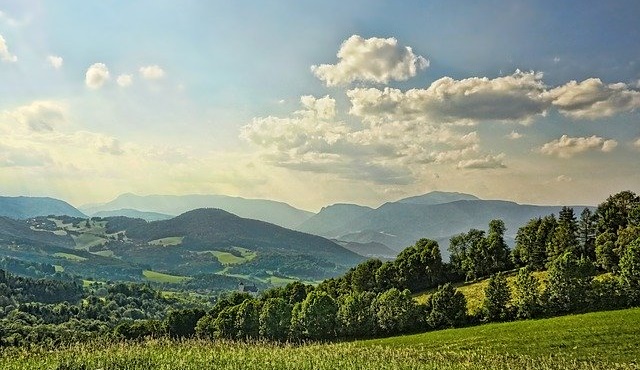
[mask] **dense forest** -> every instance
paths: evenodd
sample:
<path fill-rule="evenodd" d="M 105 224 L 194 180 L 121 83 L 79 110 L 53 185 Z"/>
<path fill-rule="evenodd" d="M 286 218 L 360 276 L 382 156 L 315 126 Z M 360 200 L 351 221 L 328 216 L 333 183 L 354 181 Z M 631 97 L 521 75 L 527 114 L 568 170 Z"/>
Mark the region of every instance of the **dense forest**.
<path fill-rule="evenodd" d="M 0 344 L 5 346 L 39 343 L 54 344 L 94 337 L 137 339 L 152 336 L 219 338 L 239 340 L 263 339 L 277 341 L 318 340 L 376 337 L 492 322 L 553 316 L 570 313 L 640 306 L 640 197 L 632 192 L 625 191 L 609 197 L 594 210 L 583 209 L 577 217 L 576 210 L 566 207 L 558 214 L 532 219 L 518 230 L 515 248 L 510 249 L 504 241 L 505 226 L 502 220 L 491 220 L 486 231 L 474 229 L 451 238 L 449 248 L 450 262 L 443 262 L 438 243 L 426 238 L 405 249 L 392 261 L 368 260 L 354 267 L 341 277 L 326 280 L 316 286 L 298 282 L 264 291 L 259 297 L 237 292 L 221 295 L 212 302 L 193 296 L 177 297 L 164 295 L 147 285 L 95 283 L 87 287 L 44 266 L 24 266 L 7 258 L 1 263 L 21 266 L 32 278 L 19 277 L 3 272 L 0 276 Z M 465 297 L 454 285 L 489 278 L 482 307 L 476 312 L 468 312 Z M 431 293 L 425 303 L 418 303 L 413 295 L 424 291 Z M 507 281 L 507 275 L 516 277 L 511 287 Z"/>

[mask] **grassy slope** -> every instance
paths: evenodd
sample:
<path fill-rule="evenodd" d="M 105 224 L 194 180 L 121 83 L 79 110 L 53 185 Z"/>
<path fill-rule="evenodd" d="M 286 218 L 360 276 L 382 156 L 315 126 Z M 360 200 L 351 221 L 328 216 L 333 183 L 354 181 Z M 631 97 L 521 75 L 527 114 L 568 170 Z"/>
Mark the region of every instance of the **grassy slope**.
<path fill-rule="evenodd" d="M 180 283 L 185 281 L 191 279 L 190 277 L 166 274 L 149 270 L 144 270 L 143 275 L 145 279 L 152 282 L 165 283 Z"/>
<path fill-rule="evenodd" d="M 112 369 L 342 369 L 563 369 L 638 369 L 637 363 L 640 358 L 640 309 L 625 310 L 595 313 L 540 320 L 486 325 L 477 327 L 447 330 L 415 335 L 357 342 L 295 346 L 282 346 L 260 343 L 254 345 L 234 343 L 198 341 L 173 342 L 165 340 L 136 343 L 123 343 L 81 344 L 55 351 L 32 349 L 6 349 L 0 353 L 0 369 L 61 368 Z"/>

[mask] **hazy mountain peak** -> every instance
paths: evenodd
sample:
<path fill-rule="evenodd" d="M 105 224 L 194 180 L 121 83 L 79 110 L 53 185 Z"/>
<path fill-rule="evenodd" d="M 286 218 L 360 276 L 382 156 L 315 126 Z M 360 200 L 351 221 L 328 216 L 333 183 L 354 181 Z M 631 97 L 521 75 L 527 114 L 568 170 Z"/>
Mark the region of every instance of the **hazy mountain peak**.
<path fill-rule="evenodd" d="M 470 194 L 455 192 L 433 191 L 425 194 L 409 197 L 398 200 L 396 203 L 411 204 L 434 205 L 447 203 L 464 200 L 480 200 L 480 198 Z"/>

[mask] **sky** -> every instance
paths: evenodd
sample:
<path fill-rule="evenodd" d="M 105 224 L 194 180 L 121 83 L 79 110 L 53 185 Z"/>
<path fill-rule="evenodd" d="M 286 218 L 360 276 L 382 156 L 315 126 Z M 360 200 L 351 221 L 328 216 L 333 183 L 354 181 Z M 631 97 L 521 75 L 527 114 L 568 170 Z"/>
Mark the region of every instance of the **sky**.
<path fill-rule="evenodd" d="M 147 0 L 131 1 L 18 1 L 0 0 L 0 195 L 54 196 L 76 205 L 109 201 L 121 194 L 219 194 L 284 201 L 296 207 L 314 211 L 333 203 L 354 203 L 372 206 L 433 190 L 467 192 L 485 199 L 503 199 L 532 204 L 596 204 L 622 189 L 640 192 L 640 3 L 636 1 L 396 1 L 368 0 L 307 2 L 298 0 L 232 1 Z"/>

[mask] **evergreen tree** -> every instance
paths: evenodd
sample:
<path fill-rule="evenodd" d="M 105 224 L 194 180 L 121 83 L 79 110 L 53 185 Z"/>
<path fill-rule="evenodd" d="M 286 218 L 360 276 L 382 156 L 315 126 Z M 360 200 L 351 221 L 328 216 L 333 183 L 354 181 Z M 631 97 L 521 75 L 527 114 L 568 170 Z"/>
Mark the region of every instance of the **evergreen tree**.
<path fill-rule="evenodd" d="M 578 224 L 572 208 L 568 207 L 563 207 L 559 215 L 558 222 L 553 235 L 551 242 L 547 247 L 547 252 L 549 261 L 552 261 L 566 252 L 568 252 L 578 255 Z"/>
<path fill-rule="evenodd" d="M 595 249 L 596 225 L 596 218 L 589 208 L 585 208 L 581 213 L 578 228 L 579 256 L 595 261 L 596 260 Z"/>

